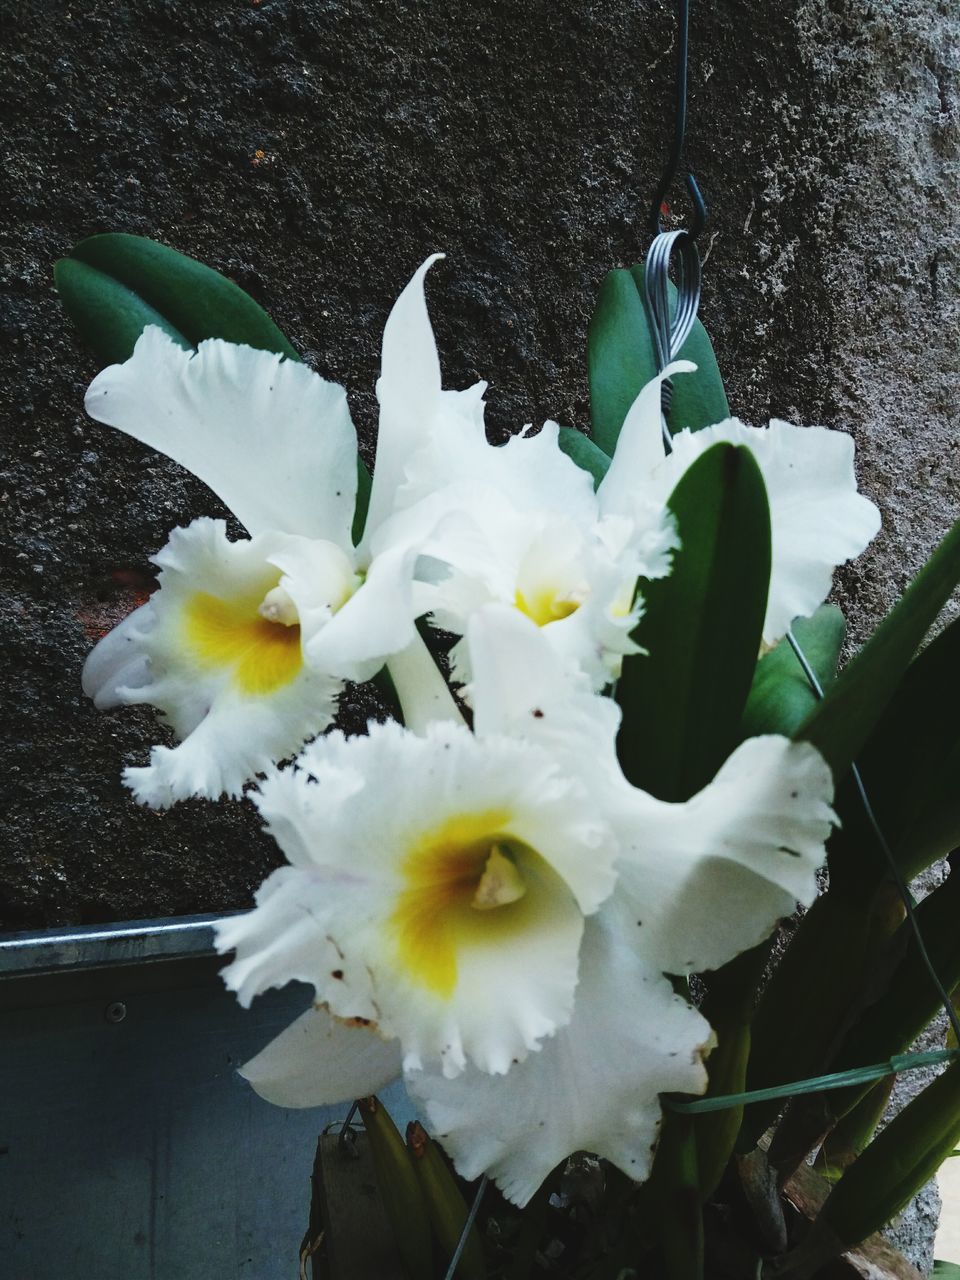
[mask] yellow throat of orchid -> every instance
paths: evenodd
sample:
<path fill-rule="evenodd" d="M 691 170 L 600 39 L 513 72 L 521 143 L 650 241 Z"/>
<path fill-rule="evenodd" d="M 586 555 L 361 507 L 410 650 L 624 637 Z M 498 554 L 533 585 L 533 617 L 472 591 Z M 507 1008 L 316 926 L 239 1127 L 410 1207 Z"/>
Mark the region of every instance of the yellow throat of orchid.
<path fill-rule="evenodd" d="M 535 887 L 546 871 L 544 861 L 528 846 L 504 833 L 510 816 L 502 811 L 456 817 L 418 841 L 399 865 L 403 883 L 391 920 L 401 968 L 416 982 L 440 997 L 450 997 L 457 983 L 457 953 L 466 946 L 507 944 L 510 935 L 527 928 L 539 909 Z"/>
<path fill-rule="evenodd" d="M 300 638 L 300 619 L 296 603 L 282 582 L 283 574 L 271 565 L 260 580 L 228 598 L 199 590 L 189 597 L 184 608 L 185 639 L 193 657 L 202 667 L 228 669 L 235 687 L 246 696 L 265 696 L 274 693 L 297 677 L 303 666 Z M 344 552 L 333 544 L 317 542 L 312 547 L 315 563 L 311 564 L 312 608 L 328 608 L 332 616 L 348 601 L 361 582 Z"/>
<path fill-rule="evenodd" d="M 583 602 L 586 594 L 577 590 L 567 590 L 544 584 L 528 590 L 517 589 L 515 597 L 515 607 L 540 627 L 565 618 L 574 613 Z"/>
<path fill-rule="evenodd" d="M 187 602 L 184 613 L 186 639 L 194 659 L 205 668 L 228 668 L 233 682 L 242 693 L 249 695 L 268 695 L 292 681 L 301 671 L 300 628 L 296 621 L 287 622 L 266 618 L 259 612 L 266 593 L 260 592 L 227 600 L 204 592 L 194 593 Z"/>

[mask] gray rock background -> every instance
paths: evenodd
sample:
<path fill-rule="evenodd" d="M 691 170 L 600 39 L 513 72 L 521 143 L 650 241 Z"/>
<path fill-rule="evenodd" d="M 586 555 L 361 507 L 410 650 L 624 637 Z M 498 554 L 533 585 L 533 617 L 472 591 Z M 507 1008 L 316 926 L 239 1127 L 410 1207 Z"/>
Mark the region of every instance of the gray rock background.
<path fill-rule="evenodd" d="M 642 256 L 648 197 L 661 166 L 671 113 L 673 6 L 665 0 L 531 0 L 523 5 L 467 0 L 211 0 L 199 6 L 168 0 L 0 0 L 5 51 L 0 92 L 5 141 L 0 171 L 8 212 L 0 228 L 3 556 L 2 639 L 8 687 L 0 771 L 6 817 L 0 854 L 0 929 L 121 919 L 243 906 L 277 856 L 245 806 L 188 804 L 162 815 L 135 808 L 118 781 L 123 763 L 143 760 L 156 732 L 148 712 L 98 716 L 79 694 L 79 667 L 95 638 L 138 603 L 151 580 L 148 559 L 175 525 L 219 508 L 199 484 L 159 457 L 84 418 L 81 394 L 97 366 L 77 342 L 51 288 L 51 264 L 83 236 L 115 229 L 153 236 L 229 274 L 264 305 L 319 372 L 345 383 L 369 455 L 380 333 L 392 299 L 428 251 L 446 249 L 449 260 L 431 274 L 430 299 L 448 386 L 489 378 L 489 423 L 498 436 L 549 416 L 577 426 L 588 422 L 584 351 L 587 319 L 604 271 Z M 956 515 L 960 382 L 957 268 L 960 22 L 954 0 L 789 0 L 764 7 L 742 0 L 699 0 L 694 12 L 689 157 L 711 205 L 703 309 L 737 414 L 758 423 L 773 415 L 843 427 L 856 436 L 863 488 L 882 505 L 885 529 L 866 558 L 839 574 L 838 593 L 858 642 L 899 594 Z M 347 714 L 357 723 L 374 707 L 357 694 Z"/>

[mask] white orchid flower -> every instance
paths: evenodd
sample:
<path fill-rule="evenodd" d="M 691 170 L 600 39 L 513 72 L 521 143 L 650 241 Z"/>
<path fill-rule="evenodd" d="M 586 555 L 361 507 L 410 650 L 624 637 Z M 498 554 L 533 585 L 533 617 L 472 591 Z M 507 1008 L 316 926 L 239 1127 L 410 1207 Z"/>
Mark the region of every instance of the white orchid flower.
<path fill-rule="evenodd" d="M 420 449 L 408 451 L 404 483 L 397 488 L 396 513 L 384 528 L 394 537 L 429 524 L 433 532 L 418 539 L 422 557 L 417 576 L 430 584 L 418 587 L 418 600 L 435 625 L 463 636 L 475 610 L 493 602 L 510 605 L 539 625 L 570 668 L 586 672 L 597 690 L 618 676 L 623 655 L 640 652 L 631 637 L 643 605 L 634 595 L 638 577 L 655 578 L 668 573 L 677 538 L 663 505 L 632 500 L 627 510 L 595 491 L 590 477 L 559 449 L 558 424 L 548 421 L 536 436 L 525 432 L 499 447 L 488 444 L 483 423 L 483 405 L 475 390 L 465 393 L 461 411 L 435 417 L 432 428 L 419 433 Z M 469 648 L 462 642 L 452 652 L 455 677 L 463 683 L 470 681 Z M 428 320 L 420 344 L 437 356 Z"/>
<path fill-rule="evenodd" d="M 672 437 L 672 451 L 667 455 L 662 430 L 660 387 L 664 378 L 696 368 L 688 361 L 677 361 L 644 387 L 626 417 L 611 466 L 600 486 L 598 497 L 627 513 L 634 501 L 665 503 L 690 464 L 713 445 L 723 442 L 750 448 L 764 478 L 770 510 L 772 563 L 767 609 L 763 629 L 763 641 L 771 646 L 784 636 L 795 618 L 810 616 L 829 594 L 834 568 L 861 554 L 880 528 L 880 514 L 874 503 L 857 492 L 852 437 L 824 427 L 800 427 L 775 419 L 762 429 L 748 426 L 733 418 L 698 431 L 682 430 Z"/>
<path fill-rule="evenodd" d="M 427 688 L 430 714 L 452 714 L 428 668 L 415 627 L 411 581 L 417 550 L 410 535 L 403 541 L 380 537 L 380 523 L 391 509 L 403 455 L 449 403 L 442 395 L 422 289 L 429 258 L 404 290 L 388 318 L 383 340 L 379 457 L 364 540 L 355 550 L 351 535 L 357 487 L 357 439 L 343 388 L 324 380 L 305 366 L 270 353 L 218 340 L 202 342 L 195 353 L 182 350 L 157 328 L 147 327 L 129 361 L 105 369 L 90 386 L 85 405 L 91 416 L 162 452 L 204 480 L 245 527 L 250 540 L 230 543 L 222 521 L 199 521 L 175 533 L 156 561 L 161 567 L 159 592 L 96 646 L 85 667 L 84 688 L 101 708 L 131 702 L 157 706 L 181 740 L 175 748 L 155 747 L 148 767 L 128 770 L 125 776 L 139 800 L 159 807 L 193 795 L 236 795 L 256 773 L 297 750 L 307 738 L 329 727 L 343 679 L 368 680 L 391 656 L 400 655 L 398 682 L 409 705 Z"/>
<path fill-rule="evenodd" d="M 370 739 L 327 738 L 308 747 L 298 772 L 273 776 L 263 785 L 260 807 L 291 864 L 266 880 L 253 912 L 217 925 L 217 949 L 237 952 L 223 976 L 245 1005 L 259 992 L 297 978 L 315 985 L 316 1003 L 242 1071 L 261 1096 L 288 1107 L 330 1104 L 374 1091 L 403 1070 L 408 1088 L 465 1177 L 488 1171 L 512 1201 L 524 1204 L 559 1160 L 584 1147 L 606 1157 L 636 1180 L 647 1176 L 659 1127 L 661 1091 L 703 1092 L 712 1033 L 708 1023 L 674 991 L 665 974 L 715 967 L 760 940 L 797 899 L 810 902 L 831 819 L 832 775 L 814 748 L 777 738 L 753 738 L 736 751 L 713 783 L 687 804 L 664 804 L 628 786 L 616 765 L 617 706 L 571 678 L 543 631 L 516 610 L 490 605 L 472 616 L 468 632 L 474 676 L 475 733 L 445 723 L 420 738 L 395 726 L 373 727 Z"/>

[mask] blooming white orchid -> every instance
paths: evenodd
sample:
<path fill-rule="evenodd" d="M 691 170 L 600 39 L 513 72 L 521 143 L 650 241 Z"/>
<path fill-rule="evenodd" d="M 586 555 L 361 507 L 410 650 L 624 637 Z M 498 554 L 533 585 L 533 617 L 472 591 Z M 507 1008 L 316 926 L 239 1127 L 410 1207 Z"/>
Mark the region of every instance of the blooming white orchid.
<path fill-rule="evenodd" d="M 488 604 L 468 622 L 475 730 L 443 722 L 418 735 L 394 725 L 372 726 L 366 739 L 331 735 L 308 746 L 294 770 L 271 775 L 256 801 L 290 863 L 267 878 L 252 912 L 217 924 L 217 949 L 237 953 L 223 974 L 244 1005 L 263 990 L 298 978 L 314 985 L 317 1003 L 243 1069 L 258 1092 L 281 1105 L 316 1106 L 375 1091 L 399 1072 L 465 1177 L 489 1171 L 510 1199 L 523 1205 L 559 1159 L 581 1147 L 603 1154 L 635 1179 L 647 1176 L 659 1124 L 661 1091 L 703 1092 L 712 1029 L 663 976 L 714 967 L 761 940 L 796 900 L 811 901 L 831 818 L 831 772 L 814 748 L 777 738 L 753 738 L 738 749 L 710 785 L 686 804 L 664 804 L 628 786 L 615 760 L 619 708 L 571 675 L 542 628 L 513 608 Z"/>
<path fill-rule="evenodd" d="M 87 391 L 89 414 L 164 453 L 204 480 L 245 527 L 250 540 L 230 542 L 223 521 L 199 520 L 175 534 L 154 561 L 160 566 L 159 591 L 99 643 L 84 668 L 84 687 L 101 709 L 125 702 L 157 706 L 181 740 L 176 747 L 155 746 L 148 767 L 128 769 L 125 778 L 139 800 L 160 807 L 192 795 L 237 795 L 248 780 L 330 725 L 343 679 L 368 680 L 390 657 L 397 657 L 397 682 L 405 702 L 423 702 L 420 714 L 451 714 L 449 697 L 426 670 L 413 620 L 417 611 L 410 586 L 417 552 L 412 524 L 403 538 L 381 535 L 401 475 L 400 460 L 444 411 L 455 415 L 461 400 L 441 394 L 438 370 L 424 369 L 422 330 L 430 334 L 422 283 L 433 257 L 419 269 L 396 303 L 385 326 L 379 394 L 381 409 L 378 461 L 363 542 L 355 550 L 351 536 L 357 487 L 357 446 L 344 390 L 297 363 L 266 352 L 217 340 L 202 342 L 195 353 L 182 350 L 157 328 L 146 328 L 129 361 L 104 369 Z"/>
<path fill-rule="evenodd" d="M 618 489 L 595 494 L 591 478 L 560 449 L 558 424 L 548 421 L 536 436 L 525 432 L 501 446 L 490 446 L 485 435 L 481 384 L 461 395 L 461 412 L 436 416 L 407 455 L 403 483 L 396 488 L 395 513 L 383 528 L 390 537 L 416 538 L 421 551 L 417 592 L 419 607 L 436 625 L 463 637 L 474 611 L 494 601 L 512 606 L 542 628 L 571 670 L 587 672 L 595 689 L 602 688 L 618 675 L 623 656 L 641 651 L 631 637 L 643 605 L 634 595 L 638 577 L 657 578 L 670 571 L 670 553 L 677 545 L 672 523 L 661 502 L 642 503 L 633 493 L 627 505 Z M 428 324 L 417 332 L 419 351 L 411 366 L 432 369 L 439 390 L 439 370 L 433 333 Z M 461 641 L 452 651 L 454 675 L 463 684 L 470 680 L 469 648 Z"/>
<path fill-rule="evenodd" d="M 665 451 L 659 387 L 664 378 L 696 369 L 689 361 L 677 361 L 645 386 L 627 414 L 609 470 L 600 485 L 599 497 L 628 512 L 633 502 L 664 504 L 689 466 L 703 453 L 720 441 L 749 448 L 755 458 L 766 486 L 771 522 L 771 578 L 763 630 L 764 643 L 771 646 L 784 636 L 795 618 L 810 616 L 830 593 L 833 569 L 860 554 L 880 529 L 880 514 L 874 503 L 857 491 L 852 437 L 824 427 L 800 427 L 775 419 L 765 428 L 750 427 L 733 418 L 698 431 L 682 430 L 672 437 L 670 454 Z"/>
<path fill-rule="evenodd" d="M 721 440 L 750 448 L 764 477 L 771 514 L 772 567 L 763 639 L 770 646 L 782 637 L 795 617 L 810 615 L 829 594 L 834 568 L 861 553 L 880 527 L 879 511 L 871 501 L 857 492 L 851 438 L 822 427 L 800 428 L 775 420 L 766 428 L 753 428 L 733 419 L 696 432 L 681 431 L 666 454 L 659 393 L 663 379 L 696 370 L 690 361 L 676 361 L 646 385 L 629 412 L 609 469 L 595 494 L 590 477 L 559 449 L 557 425 L 549 421 L 537 436 L 522 434 L 501 447 L 488 444 L 479 411 L 421 437 L 424 446 L 410 457 L 397 505 L 415 504 L 420 515 L 432 505 L 450 514 L 422 549 L 446 567 L 419 596 L 435 624 L 462 636 L 473 611 L 494 600 L 513 605 L 543 628 L 571 666 L 587 672 L 597 690 L 616 677 L 623 657 L 640 651 L 631 636 L 642 610 L 642 599 L 634 594 L 638 578 L 658 578 L 670 570 L 670 553 L 677 544 L 665 504 L 689 464 Z M 454 674 L 465 682 L 470 676 L 466 645 L 453 648 Z M 432 333 L 427 327 L 419 338 L 434 351 Z"/>

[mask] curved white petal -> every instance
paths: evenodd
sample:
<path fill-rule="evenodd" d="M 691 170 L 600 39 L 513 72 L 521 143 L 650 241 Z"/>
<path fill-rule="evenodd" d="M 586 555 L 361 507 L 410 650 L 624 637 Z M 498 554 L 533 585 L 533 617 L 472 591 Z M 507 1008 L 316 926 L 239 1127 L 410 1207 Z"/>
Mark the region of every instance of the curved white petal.
<path fill-rule="evenodd" d="M 143 634 L 153 626 L 153 610 L 148 602 L 132 612 L 99 641 L 85 661 L 81 678 L 82 691 L 92 699 L 97 710 L 106 710 L 130 701 L 124 690 L 134 690 L 149 682 L 149 665 L 142 646 Z"/>
<path fill-rule="evenodd" d="M 712 1045 L 712 1029 L 702 1016 L 673 991 L 669 981 L 638 957 L 603 910 L 587 922 L 581 952 L 581 973 L 572 1021 L 504 1077 L 492 1078 L 472 1069 L 456 1079 L 445 1079 L 437 1072 L 410 1072 L 406 1079 L 408 1090 L 424 1109 L 431 1131 L 439 1138 L 465 1179 L 489 1173 L 508 1199 L 521 1206 L 527 1203 L 550 1171 L 573 1151 L 586 1150 L 607 1158 L 631 1178 L 641 1180 L 648 1176 L 660 1125 L 660 1092 L 702 1093 L 708 1081 L 702 1059 Z"/>
<path fill-rule="evenodd" d="M 258 992 L 296 978 L 310 982 L 335 1015 L 374 1020 L 384 1035 L 401 1039 L 406 1065 L 437 1058 L 451 1075 L 470 1061 L 486 1072 L 504 1072 L 567 1019 L 572 1006 L 584 912 L 594 911 L 614 886 L 612 866 L 617 851 L 604 824 L 594 817 L 578 779 L 564 777 L 548 753 L 530 744 L 500 738 L 480 742 L 461 725 L 433 724 L 422 738 L 389 723 L 370 726 L 369 737 L 349 739 L 335 733 L 308 746 L 297 768 L 269 777 L 258 800 L 270 831 L 296 864 L 273 874 L 259 892 L 256 911 L 221 924 L 217 946 L 238 952 L 223 976 L 245 1004 Z M 511 893 L 489 879 L 495 850 L 513 860 Z"/>
<path fill-rule="evenodd" d="M 494 604 L 479 610 L 471 620 L 468 634 L 474 677 L 471 688 L 475 732 L 479 738 L 501 735 L 532 742 L 542 747 L 569 770 L 584 777 L 586 789 L 599 811 L 610 798 L 607 786 L 598 793 L 598 774 L 605 773 L 611 786 L 632 797 L 633 793 L 620 774 L 615 745 L 620 723 L 620 709 L 612 699 L 593 693 L 584 679 L 572 677 L 540 628 L 516 610 Z"/>
<path fill-rule="evenodd" d="M 348 549 L 356 492 L 356 438 L 343 388 L 323 379 L 302 364 L 263 351 L 218 340 L 201 341 L 195 354 L 183 350 L 159 329 L 149 325 L 126 362 L 108 367 L 96 377 L 85 396 L 89 415 L 166 454 L 206 483 L 253 535 L 272 530 L 326 539 Z"/>
<path fill-rule="evenodd" d="M 645 481 L 663 461 L 665 454 L 661 407 L 661 384 L 677 373 L 696 371 L 696 365 L 687 360 L 679 360 L 672 363 L 643 387 L 626 416 L 609 469 L 598 487 L 597 497 L 601 513 L 631 516 L 635 514 L 638 501 L 642 503 L 645 497 Z"/>
<path fill-rule="evenodd" d="M 372 534 L 392 511 L 408 460 L 421 445 L 437 414 L 441 401 L 441 376 L 439 360 L 424 293 L 424 279 L 430 267 L 446 255 L 437 253 L 427 258 L 398 297 L 389 315 L 384 329 L 380 378 L 376 386 L 380 409 L 375 465 L 363 546 L 367 545 Z"/>
<path fill-rule="evenodd" d="M 389 659 L 407 649 L 417 635 L 414 620 L 416 609 L 413 597 L 412 580 L 417 549 L 400 546 L 386 551 L 374 559 L 363 583 L 356 592 L 316 636 L 305 643 L 306 660 L 319 669 L 336 672 L 352 680 L 361 681 L 372 678 Z"/>
<path fill-rule="evenodd" d="M 415 631 L 408 647 L 392 656 L 387 665 L 400 705 L 405 726 L 414 733 L 423 734 L 436 720 L 463 724 L 463 717 L 442 674 L 419 633 Z"/>
<path fill-rule="evenodd" d="M 611 910 L 618 911 L 638 950 L 664 972 L 682 974 L 713 969 L 765 939 L 780 918 L 793 912 L 798 901 L 808 906 L 816 892 L 816 871 L 825 859 L 825 842 L 835 817 L 830 809 L 834 785 L 829 767 L 813 746 L 769 735 L 747 740 L 733 753 L 712 782 L 685 804 L 665 804 L 636 791 L 635 820 L 620 835 L 631 846 L 619 865 L 618 889 Z"/>
<path fill-rule="evenodd" d="M 655 475 L 664 502 L 687 467 L 702 453 L 720 441 L 748 447 L 754 455 L 765 482 L 770 509 L 772 548 L 771 582 L 763 633 L 764 642 L 772 645 L 784 635 L 795 617 L 811 615 L 829 594 L 834 568 L 860 554 L 880 529 L 880 515 L 875 505 L 856 489 L 853 440 L 845 434 L 822 427 L 799 427 L 774 419 L 767 428 L 753 428 L 733 419 L 697 432 L 682 431 L 673 438 L 673 451 Z"/>
<path fill-rule="evenodd" d="M 276 1105 L 300 1108 L 331 1105 L 376 1093 L 401 1074 L 401 1059 L 398 1041 L 385 1041 L 369 1028 L 345 1024 L 322 1007 L 309 1009 L 240 1069 L 240 1073 L 261 1097 Z"/>
<path fill-rule="evenodd" d="M 182 741 L 176 747 L 153 747 L 149 766 L 127 769 L 124 777 L 140 801 L 160 808 L 194 795 L 235 795 L 258 773 L 297 750 L 305 740 L 329 726 L 341 682 L 304 664 L 298 627 L 266 622 L 258 610 L 264 599 L 278 584 L 282 573 L 271 558 L 294 541 L 281 534 L 263 535 L 249 541 L 229 542 L 223 522 L 203 519 L 175 532 L 154 561 L 161 567 L 159 587 L 147 603 L 101 642 L 88 660 L 84 685 L 100 706 L 143 702 L 157 707 Z M 132 686 L 119 683 L 125 672 L 137 682 Z"/>

